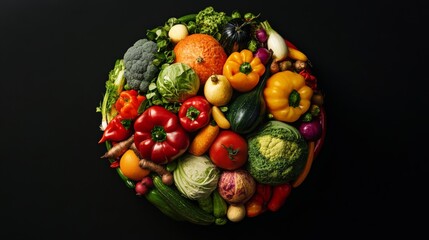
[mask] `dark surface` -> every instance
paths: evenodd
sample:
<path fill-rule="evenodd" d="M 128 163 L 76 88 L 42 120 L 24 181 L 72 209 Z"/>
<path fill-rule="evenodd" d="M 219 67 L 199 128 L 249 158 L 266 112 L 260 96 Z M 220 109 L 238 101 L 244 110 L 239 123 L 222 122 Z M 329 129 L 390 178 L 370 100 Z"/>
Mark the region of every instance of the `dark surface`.
<path fill-rule="evenodd" d="M 309 239 L 332 238 L 406 236 L 425 234 L 424 223 L 427 216 L 427 161 L 426 148 L 428 99 L 426 89 L 428 79 L 424 63 L 427 59 L 427 37 L 423 36 L 426 28 L 423 22 L 429 6 L 425 1 L 407 1 L 401 5 L 371 1 L 321 1 L 317 3 L 290 1 L 277 5 L 269 3 L 198 1 L 190 5 L 185 1 L 156 1 L 150 7 L 143 1 L 43 1 L 3 1 L 0 5 L 0 43 L 2 90 L 0 96 L 1 164 L 1 215 L 0 236 L 10 236 L 6 239 L 61 239 L 94 236 L 98 239 L 146 239 L 151 238 L 192 239 L 238 237 L 242 239 L 258 234 L 268 239 L 278 235 L 285 239 L 295 237 Z M 306 53 L 311 60 L 326 97 L 325 101 L 328 118 L 328 130 L 324 147 L 305 182 L 294 191 L 280 212 L 273 214 L 269 213 L 234 224 L 204 227 L 190 224 L 173 222 L 127 188 L 106 160 L 99 159 L 106 149 L 97 143 L 101 136 L 99 129 L 101 114 L 94 112 L 104 94 L 105 80 L 116 59 L 122 57 L 127 48 L 144 35 L 146 30 L 163 24 L 166 19 L 199 11 L 210 4 L 217 10 L 229 12 L 233 10 L 258 13 L 270 20 L 271 26 Z"/>

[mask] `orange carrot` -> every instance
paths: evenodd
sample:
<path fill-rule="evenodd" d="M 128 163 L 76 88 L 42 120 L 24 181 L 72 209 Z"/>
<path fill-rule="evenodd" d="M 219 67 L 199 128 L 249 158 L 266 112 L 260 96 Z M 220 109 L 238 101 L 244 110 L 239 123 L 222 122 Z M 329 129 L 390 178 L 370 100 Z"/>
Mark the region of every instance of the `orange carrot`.
<path fill-rule="evenodd" d="M 211 123 L 207 125 L 198 132 L 197 133 L 195 137 L 192 141 L 188 149 L 188 152 L 194 155 L 198 156 L 202 155 L 206 152 L 207 152 L 210 147 L 219 133 L 220 132 L 220 128 L 213 120 Z"/>
<path fill-rule="evenodd" d="M 315 143 L 314 141 L 310 141 L 309 143 L 308 141 L 308 155 L 306 164 L 303 170 L 298 176 L 296 180 L 292 183 L 292 187 L 296 188 L 297 187 L 304 181 L 308 174 L 310 170 L 311 166 L 313 162 L 314 156 L 314 151 Z"/>

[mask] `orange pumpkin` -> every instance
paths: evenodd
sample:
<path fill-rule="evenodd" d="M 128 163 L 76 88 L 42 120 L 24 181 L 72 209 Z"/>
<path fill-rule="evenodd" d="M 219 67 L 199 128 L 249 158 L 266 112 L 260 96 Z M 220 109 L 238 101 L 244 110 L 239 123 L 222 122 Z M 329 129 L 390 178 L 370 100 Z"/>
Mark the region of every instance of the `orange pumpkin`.
<path fill-rule="evenodd" d="M 179 62 L 187 64 L 191 66 L 197 74 L 200 80 L 200 86 L 204 86 L 205 83 L 210 76 L 214 74 L 222 74 L 223 70 L 223 66 L 227 58 L 227 55 L 220 43 L 212 36 L 207 34 L 195 33 L 188 36 L 178 42 L 175 46 L 173 50 L 175 55 L 175 62 Z"/>

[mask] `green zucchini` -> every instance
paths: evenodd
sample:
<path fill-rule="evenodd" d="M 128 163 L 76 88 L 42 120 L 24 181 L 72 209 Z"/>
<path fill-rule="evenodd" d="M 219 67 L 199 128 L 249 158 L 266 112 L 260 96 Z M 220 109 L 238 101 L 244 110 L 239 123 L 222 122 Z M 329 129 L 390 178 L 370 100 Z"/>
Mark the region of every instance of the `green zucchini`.
<path fill-rule="evenodd" d="M 272 61 L 270 56 L 270 59 L 266 65 L 266 69 L 260 80 L 258 84 L 255 88 L 248 92 L 238 95 L 235 99 L 231 100 L 226 116 L 231 126 L 231 130 L 241 134 L 245 134 L 249 133 L 255 129 L 262 121 L 266 115 L 267 109 L 263 94 L 263 90 L 265 86 L 266 80 L 271 76 L 269 67 Z"/>
<path fill-rule="evenodd" d="M 154 188 L 152 188 L 144 195 L 147 200 L 157 208 L 164 214 L 177 221 L 184 221 L 184 218 L 180 215 L 172 208 L 168 205 L 160 193 L 158 189 Z"/>
<path fill-rule="evenodd" d="M 192 223 L 202 225 L 209 225 L 214 223 L 215 218 L 212 214 L 208 213 L 199 207 L 196 203 L 189 199 L 183 196 L 174 186 L 170 186 L 163 183 L 160 176 L 156 175 L 153 179 L 154 187 L 156 187 L 167 204 L 186 220 Z"/>

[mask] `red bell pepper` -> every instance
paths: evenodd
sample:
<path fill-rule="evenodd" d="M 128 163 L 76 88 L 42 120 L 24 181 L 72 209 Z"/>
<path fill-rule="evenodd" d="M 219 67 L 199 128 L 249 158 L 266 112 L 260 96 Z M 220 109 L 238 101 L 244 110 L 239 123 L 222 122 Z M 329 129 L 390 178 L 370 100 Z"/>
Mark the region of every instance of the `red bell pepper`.
<path fill-rule="evenodd" d="M 188 134 L 181 125 L 177 116 L 177 115 L 158 105 L 153 105 L 145 110 L 142 114 L 137 117 L 134 123 L 134 142 L 138 150 L 143 158 L 159 164 L 165 164 L 172 161 L 177 158 L 185 152 L 189 146 L 190 142 Z"/>
<path fill-rule="evenodd" d="M 266 211 L 267 207 L 267 205 L 271 197 L 272 191 L 272 186 L 267 184 L 257 183 L 255 193 L 250 200 L 247 201 L 245 205 L 246 209 L 246 215 L 249 217 L 253 217 L 257 216 Z"/>
<path fill-rule="evenodd" d="M 102 137 L 98 143 L 102 143 L 106 141 L 118 142 L 126 139 L 131 136 L 132 132 L 131 120 L 130 119 L 126 119 L 120 115 L 118 114 L 109 122 L 104 131 Z"/>
<path fill-rule="evenodd" d="M 285 184 L 276 185 L 272 187 L 272 195 L 270 201 L 268 202 L 267 209 L 274 212 L 279 210 L 284 204 L 286 200 L 290 194 L 292 189 L 292 187 L 290 183 L 283 183 Z"/>
<path fill-rule="evenodd" d="M 210 123 L 211 109 L 211 105 L 205 97 L 201 96 L 194 96 L 184 101 L 179 109 L 178 114 L 180 121 L 181 125 L 189 132 L 193 132 L 205 126 Z"/>
<path fill-rule="evenodd" d="M 254 217 L 260 215 L 263 211 L 263 205 L 264 201 L 262 195 L 255 193 L 245 204 L 246 212 L 246 216 L 249 217 Z"/>
<path fill-rule="evenodd" d="M 115 107 L 118 112 L 118 114 L 122 115 L 123 118 L 128 119 L 135 119 L 138 115 L 138 109 L 141 103 L 146 99 L 144 95 L 139 95 L 137 91 L 135 90 L 125 90 L 127 91 L 122 91 L 119 96 L 119 97 L 115 103 Z"/>

